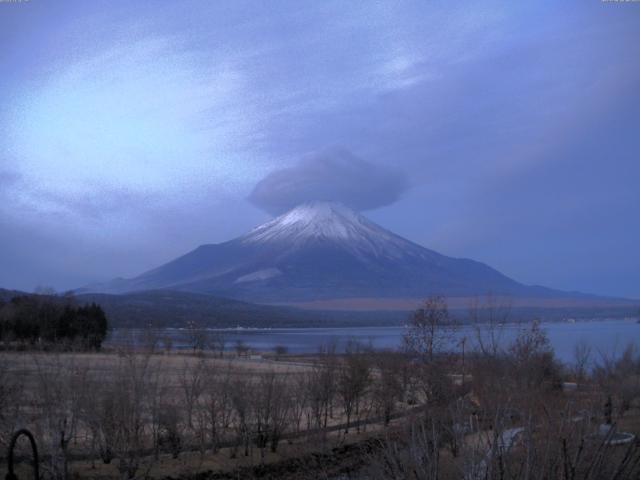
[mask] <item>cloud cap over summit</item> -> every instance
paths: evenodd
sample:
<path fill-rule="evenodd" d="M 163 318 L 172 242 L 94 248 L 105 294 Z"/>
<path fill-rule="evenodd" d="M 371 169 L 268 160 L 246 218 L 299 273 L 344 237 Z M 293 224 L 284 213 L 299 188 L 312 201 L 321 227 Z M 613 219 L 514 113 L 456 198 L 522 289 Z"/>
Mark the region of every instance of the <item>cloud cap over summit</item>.
<path fill-rule="evenodd" d="M 257 183 L 248 198 L 254 205 L 274 215 L 280 214 L 304 202 L 319 201 L 339 202 L 358 211 L 370 210 L 394 203 L 408 187 L 407 177 L 399 170 L 362 159 L 345 149 L 336 147 L 307 155 L 297 165 L 273 171 Z"/>

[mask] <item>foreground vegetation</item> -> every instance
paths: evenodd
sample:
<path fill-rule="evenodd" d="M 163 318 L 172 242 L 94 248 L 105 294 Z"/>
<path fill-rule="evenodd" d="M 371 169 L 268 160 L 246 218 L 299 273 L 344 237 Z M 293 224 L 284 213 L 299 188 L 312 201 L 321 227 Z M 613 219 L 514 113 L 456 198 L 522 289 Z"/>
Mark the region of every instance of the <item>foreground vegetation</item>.
<path fill-rule="evenodd" d="M 97 478 L 258 478 L 309 479 L 319 478 L 388 479 L 564 479 L 637 478 L 640 473 L 640 446 L 637 439 L 622 445 L 612 445 L 617 430 L 640 434 L 640 356 L 630 347 L 620 358 L 595 357 L 586 345 L 577 345 L 574 365 L 565 368 L 557 362 L 543 330 L 536 323 L 527 326 L 511 344 L 501 341 L 502 314 L 491 308 L 478 315 L 475 337 L 460 345 L 460 354 L 443 354 L 443 349 L 455 326 L 442 299 L 433 298 L 414 314 L 402 352 L 381 352 L 353 343 L 340 355 L 329 345 L 313 356 L 244 357 L 244 352 L 211 354 L 199 341 L 189 353 L 178 353 L 169 348 L 124 348 L 102 353 L 44 352 L 5 352 L 0 354 L 0 440 L 3 450 L 13 429 L 26 426 L 34 432 L 42 453 L 42 474 L 48 478 L 92 477 Z"/>

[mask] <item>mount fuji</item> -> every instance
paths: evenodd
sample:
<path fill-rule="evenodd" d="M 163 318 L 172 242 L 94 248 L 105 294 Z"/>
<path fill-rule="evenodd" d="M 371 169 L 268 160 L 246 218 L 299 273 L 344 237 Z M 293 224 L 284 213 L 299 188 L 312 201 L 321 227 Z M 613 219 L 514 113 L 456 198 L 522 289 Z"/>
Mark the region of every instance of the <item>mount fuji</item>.
<path fill-rule="evenodd" d="M 89 288 L 84 291 L 116 293 L 163 289 L 202 293 L 262 303 L 279 303 L 302 304 L 311 302 L 344 301 L 350 299 L 414 299 L 437 293 L 451 298 L 491 294 L 500 296 L 555 299 L 561 297 L 589 297 L 581 294 L 562 292 L 536 286 L 526 286 L 477 261 L 448 257 L 409 241 L 385 229 L 345 206 L 336 203 L 314 202 L 303 204 L 233 240 L 218 244 L 203 245 L 172 261 L 132 279 L 120 279 Z"/>

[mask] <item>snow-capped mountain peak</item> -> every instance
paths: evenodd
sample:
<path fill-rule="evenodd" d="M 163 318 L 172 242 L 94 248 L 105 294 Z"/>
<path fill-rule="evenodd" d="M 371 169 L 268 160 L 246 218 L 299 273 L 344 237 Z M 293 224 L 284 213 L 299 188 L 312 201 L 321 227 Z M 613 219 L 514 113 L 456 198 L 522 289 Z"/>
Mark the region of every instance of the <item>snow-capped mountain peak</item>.
<path fill-rule="evenodd" d="M 329 236 L 336 236 L 341 237 L 348 236 L 348 226 L 361 222 L 362 217 L 352 210 L 349 209 L 341 204 L 332 202 L 309 202 L 298 206 L 277 218 L 274 222 L 283 227 L 295 226 L 296 228 L 309 229 L 306 233 L 314 235 L 321 234 Z"/>
<path fill-rule="evenodd" d="M 408 250 L 414 250 L 415 245 L 380 227 L 356 212 L 341 204 L 332 202 L 309 202 L 298 206 L 273 220 L 257 227 L 241 238 L 244 244 L 285 243 L 292 245 L 298 245 L 316 241 L 323 241 L 341 245 L 352 250 L 377 255 L 383 255 L 396 257 L 401 256 Z"/>
<path fill-rule="evenodd" d="M 537 293 L 483 264 L 469 260 L 448 257 L 411 242 L 387 230 L 354 211 L 338 203 L 315 202 L 303 204 L 237 238 L 223 243 L 203 245 L 172 261 L 132 279 L 120 281 L 107 287 L 116 292 L 158 289 L 174 289 L 268 302 L 343 298 L 420 297 L 434 293 L 461 296 L 492 292 L 501 294 L 518 293 L 524 295 Z"/>

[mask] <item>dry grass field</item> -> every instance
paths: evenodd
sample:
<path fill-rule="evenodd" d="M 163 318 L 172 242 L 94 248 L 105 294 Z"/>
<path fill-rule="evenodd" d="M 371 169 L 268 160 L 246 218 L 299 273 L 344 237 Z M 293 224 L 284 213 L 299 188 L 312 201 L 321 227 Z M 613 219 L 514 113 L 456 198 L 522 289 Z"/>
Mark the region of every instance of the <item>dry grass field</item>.
<path fill-rule="evenodd" d="M 608 422 L 618 431 L 640 434 L 640 358 L 630 349 L 622 357 L 594 366 L 592 371 L 558 365 L 541 332 L 534 325 L 507 350 L 476 352 L 464 359 L 417 349 L 414 353 L 378 352 L 356 347 L 340 355 L 329 349 L 312 356 L 240 357 L 229 353 L 225 357 L 202 351 L 176 352 L 117 349 L 102 352 L 0 351 L 0 448 L 5 450 L 12 431 L 25 427 L 34 433 L 40 450 L 42 478 L 60 479 L 73 478 L 195 478 L 362 479 L 456 479 L 631 478 L 640 471 L 640 443 L 636 440 L 624 446 L 611 446 L 597 432 Z M 28 475 L 27 450 L 21 442 L 18 450 L 20 479 Z M 0 474 L 6 474 L 6 459 L 0 462 Z"/>
<path fill-rule="evenodd" d="M 127 477 L 135 467 L 134 476 L 157 477 L 176 476 L 208 470 L 223 471 L 299 458 L 302 454 L 357 442 L 381 428 L 383 422 L 378 398 L 369 388 L 381 375 L 368 365 L 358 373 L 361 379 L 338 373 L 346 366 L 337 356 L 328 363 L 317 357 L 298 358 L 286 360 L 240 358 L 230 355 L 224 359 L 205 354 L 124 352 L 103 353 L 1 352 L 3 389 L 2 448 L 6 448 L 10 431 L 25 426 L 34 433 L 39 444 L 45 472 L 53 476 L 70 474 L 98 478 Z M 130 471 L 123 469 L 121 458 L 132 450 L 136 450 Z M 394 418 L 409 406 L 394 396 Z M 348 400 L 347 409 L 339 399 L 338 388 Z M 333 382 L 333 377 L 345 379 L 340 388 Z M 347 380 L 357 383 L 349 395 Z M 347 429 L 347 422 L 359 425 Z M 391 416 L 386 423 L 393 424 Z"/>

